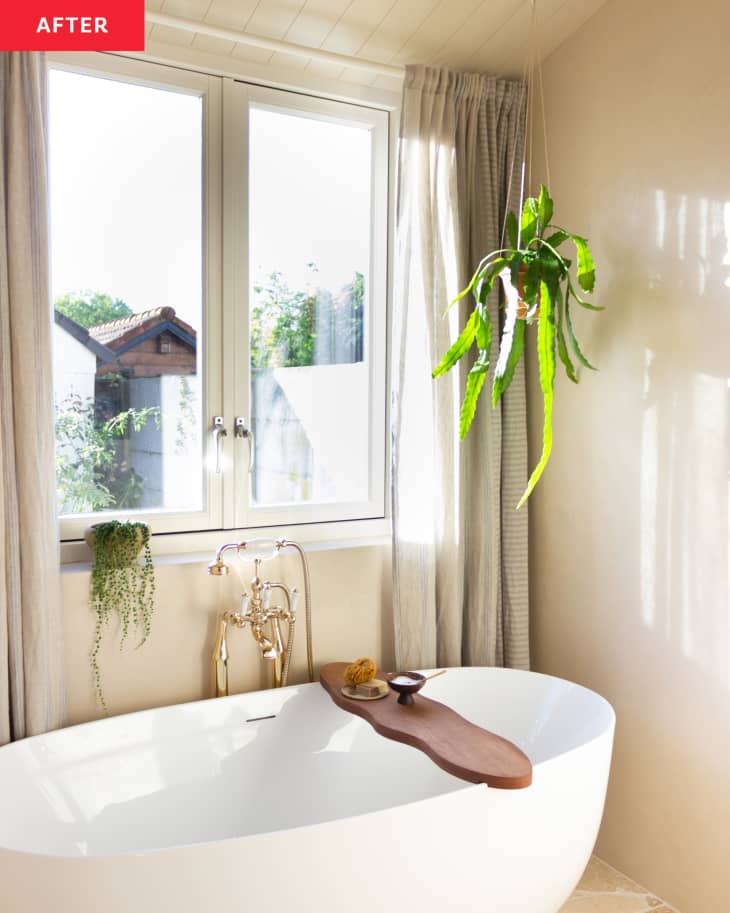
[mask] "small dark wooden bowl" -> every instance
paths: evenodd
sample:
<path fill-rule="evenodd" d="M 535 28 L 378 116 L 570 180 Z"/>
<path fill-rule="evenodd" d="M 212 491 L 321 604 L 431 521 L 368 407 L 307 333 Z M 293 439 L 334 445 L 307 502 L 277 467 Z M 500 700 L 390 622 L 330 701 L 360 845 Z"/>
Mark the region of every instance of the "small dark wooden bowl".
<path fill-rule="evenodd" d="M 426 678 L 422 674 L 413 672 L 403 672 L 394 674 L 388 678 L 388 684 L 391 689 L 399 694 L 398 703 L 402 705 L 410 705 L 414 703 L 413 694 L 419 691 L 426 682 Z M 411 680 L 409 681 L 397 681 L 404 678 Z"/>

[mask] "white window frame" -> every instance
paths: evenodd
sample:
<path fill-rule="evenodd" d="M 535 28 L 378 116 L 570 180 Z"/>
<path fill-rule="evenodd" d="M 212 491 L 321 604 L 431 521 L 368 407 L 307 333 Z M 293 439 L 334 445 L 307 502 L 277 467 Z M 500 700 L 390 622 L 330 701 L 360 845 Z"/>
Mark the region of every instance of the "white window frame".
<path fill-rule="evenodd" d="M 61 542 L 79 541 L 89 524 L 103 520 L 137 518 L 149 521 L 153 534 L 185 533 L 192 547 L 206 532 L 223 531 L 233 539 L 245 531 L 296 526 L 298 538 L 318 540 L 366 531 L 382 535 L 387 527 L 386 404 L 387 349 L 389 149 L 389 113 L 377 108 L 248 84 L 236 79 L 187 70 L 174 66 L 104 54 L 48 54 L 49 67 L 194 94 L 203 99 L 203 284 L 201 401 L 205 452 L 204 507 L 202 511 L 138 510 L 63 516 L 60 526 Z M 250 418 L 249 402 L 248 301 L 248 111 L 253 104 L 298 114 L 369 126 L 372 137 L 372 189 L 371 258 L 368 291 L 368 329 L 365 352 L 369 367 L 369 495 L 364 502 L 311 504 L 258 507 L 250 503 L 247 441 L 233 437 L 234 417 Z M 215 415 L 223 416 L 228 435 L 223 441 L 221 474 L 212 470 L 215 459 L 211 429 Z M 164 536 L 163 553 L 180 537 Z M 78 560 L 77 550 L 69 560 Z M 245 309 L 236 305 L 246 300 Z"/>

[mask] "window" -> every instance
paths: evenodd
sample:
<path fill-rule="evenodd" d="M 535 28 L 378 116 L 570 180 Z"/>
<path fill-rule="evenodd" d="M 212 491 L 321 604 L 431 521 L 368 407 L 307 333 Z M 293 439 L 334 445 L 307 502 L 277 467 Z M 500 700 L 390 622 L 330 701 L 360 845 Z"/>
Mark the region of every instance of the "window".
<path fill-rule="evenodd" d="M 104 72 L 53 65 L 50 76 L 50 156 L 57 476 L 63 538 L 77 538 L 93 519 L 136 516 L 149 520 L 155 533 L 383 517 L 385 497 L 385 342 L 387 195 L 387 114 L 375 110 L 148 64 L 103 58 Z"/>

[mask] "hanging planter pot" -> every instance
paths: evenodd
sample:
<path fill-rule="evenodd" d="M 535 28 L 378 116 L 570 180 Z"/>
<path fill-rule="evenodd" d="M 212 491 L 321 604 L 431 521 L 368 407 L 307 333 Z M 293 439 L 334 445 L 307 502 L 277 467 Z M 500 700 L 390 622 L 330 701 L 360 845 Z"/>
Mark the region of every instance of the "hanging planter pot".
<path fill-rule="evenodd" d="M 85 538 L 94 555 L 91 577 L 90 603 L 95 615 L 94 643 L 90 655 L 90 660 L 98 701 L 106 714 L 108 709 L 103 689 L 99 658 L 103 632 L 114 615 L 118 617 L 121 634 L 120 651 L 133 628 L 140 632 L 139 647 L 145 642 L 150 633 L 154 605 L 155 577 L 150 548 L 150 530 L 146 523 L 114 520 L 95 524 L 86 531 Z M 142 561 L 137 558 L 143 552 Z"/>
<path fill-rule="evenodd" d="M 149 537 L 149 528 L 147 524 L 142 522 L 127 523 L 124 520 L 124 524 L 134 527 L 134 546 L 135 550 L 134 557 L 138 556 L 143 549 Z M 90 549 L 94 554 L 97 538 L 97 529 L 102 527 L 106 528 L 110 525 L 107 521 L 102 523 L 93 524 L 84 531 L 84 540 Z M 127 557 L 121 549 L 110 549 L 110 561 L 123 564 L 127 561 Z M 122 521 L 110 521 L 113 523 L 122 524 Z M 132 538 L 130 535 L 130 551 L 132 547 Z"/>
<path fill-rule="evenodd" d="M 502 283 L 505 299 L 505 309 L 508 321 L 513 314 L 515 319 L 531 321 L 540 317 L 539 296 L 535 306 L 531 308 L 529 303 L 525 300 L 524 279 L 527 267 L 521 263 L 517 280 L 517 285 L 513 284 L 511 270 L 506 267 L 498 274 Z"/>
<path fill-rule="evenodd" d="M 590 311 L 604 309 L 585 300 L 582 295 L 593 291 L 595 283 L 595 266 L 586 238 L 552 224 L 554 202 L 543 184 L 538 197 L 527 197 L 519 218 L 513 211 L 507 215 L 506 226 L 509 247 L 490 252 L 481 261 L 470 283 L 454 300 L 452 305 L 471 293 L 476 303 L 461 334 L 432 373 L 435 378 L 447 372 L 475 346 L 476 357 L 468 376 L 460 417 L 459 433 L 462 440 L 468 433 L 490 365 L 492 325 L 487 306 L 488 297 L 499 275 L 505 291 L 506 318 L 502 330 L 492 390 L 492 403 L 495 407 L 511 382 L 524 350 L 527 328 L 536 323 L 536 344 L 544 413 L 542 453 L 518 506 L 522 506 L 532 492 L 548 462 L 552 447 L 552 416 L 556 355 L 560 358 L 570 381 L 579 382 L 574 362 L 595 370 L 583 353 L 573 330 L 570 310 L 571 300 Z M 575 282 L 571 273 L 572 262 L 559 251 L 569 241 L 576 250 Z"/>

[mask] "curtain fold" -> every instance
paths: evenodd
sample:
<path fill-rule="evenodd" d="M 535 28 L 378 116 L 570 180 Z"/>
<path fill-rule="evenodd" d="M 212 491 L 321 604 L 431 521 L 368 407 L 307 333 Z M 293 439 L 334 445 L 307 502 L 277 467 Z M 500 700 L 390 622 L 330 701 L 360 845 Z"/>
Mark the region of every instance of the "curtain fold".
<path fill-rule="evenodd" d="M 0 55 L 0 277 L 0 744 L 59 727 L 63 716 L 63 656 L 58 537 L 55 510 L 55 492 L 47 196 L 46 66 L 43 54 L 7 52 Z"/>
<path fill-rule="evenodd" d="M 524 367 L 520 365 L 498 408 L 491 410 L 490 389 L 498 342 L 499 315 L 497 293 L 490 295 L 489 308 L 494 328 L 492 365 L 469 436 L 460 444 L 458 436 L 459 411 L 469 365 L 462 364 L 435 382 L 430 373 L 462 329 L 471 302 L 463 301 L 444 317 L 448 304 L 467 283 L 484 253 L 501 246 L 506 210 L 519 207 L 524 141 L 526 91 L 524 84 L 485 75 L 455 73 L 446 69 L 415 66 L 406 69 L 398 150 L 399 170 L 396 230 L 396 281 L 393 318 L 392 398 L 391 402 L 394 601 L 397 668 L 426 668 L 441 665 L 505 665 L 516 668 L 529 668 L 527 546 L 527 509 L 514 510 L 527 482 L 527 440 Z"/>

